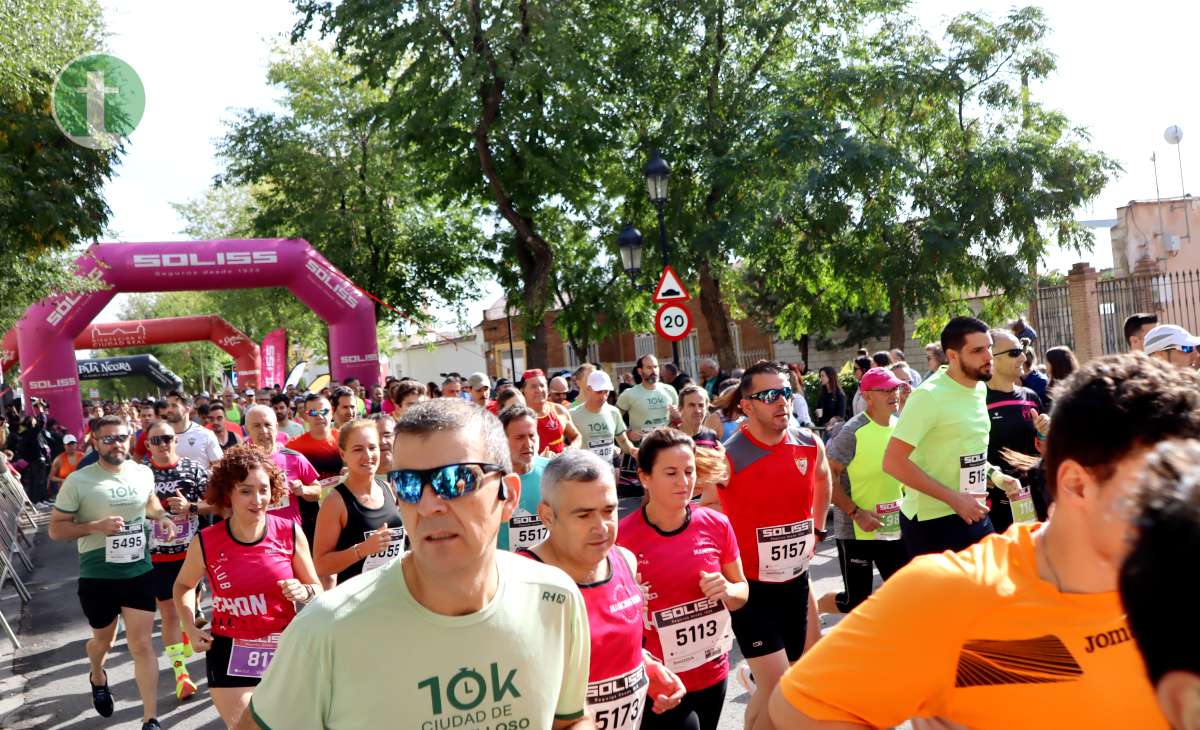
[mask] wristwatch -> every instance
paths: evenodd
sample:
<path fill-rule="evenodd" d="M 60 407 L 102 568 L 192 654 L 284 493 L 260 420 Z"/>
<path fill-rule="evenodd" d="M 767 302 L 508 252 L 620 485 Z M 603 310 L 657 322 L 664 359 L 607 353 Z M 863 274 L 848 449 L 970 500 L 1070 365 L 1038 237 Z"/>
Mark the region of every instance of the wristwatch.
<path fill-rule="evenodd" d="M 198 515 L 198 505 L 195 503 L 190 503 L 188 510 L 189 514 L 194 515 Z"/>

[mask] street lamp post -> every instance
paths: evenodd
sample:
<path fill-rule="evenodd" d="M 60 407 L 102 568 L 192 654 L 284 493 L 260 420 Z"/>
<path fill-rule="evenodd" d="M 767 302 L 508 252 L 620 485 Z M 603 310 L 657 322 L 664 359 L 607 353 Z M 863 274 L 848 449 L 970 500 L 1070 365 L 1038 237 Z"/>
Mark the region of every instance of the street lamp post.
<path fill-rule="evenodd" d="M 658 220 L 660 253 L 664 268 L 669 265 L 669 255 L 665 224 L 665 205 L 667 201 L 667 185 L 670 172 L 669 166 L 656 148 L 652 153 L 651 158 L 644 168 L 644 174 L 650 199 L 657 209 Z M 673 363 L 678 369 L 680 361 L 677 342 L 672 341 L 672 357 Z"/>

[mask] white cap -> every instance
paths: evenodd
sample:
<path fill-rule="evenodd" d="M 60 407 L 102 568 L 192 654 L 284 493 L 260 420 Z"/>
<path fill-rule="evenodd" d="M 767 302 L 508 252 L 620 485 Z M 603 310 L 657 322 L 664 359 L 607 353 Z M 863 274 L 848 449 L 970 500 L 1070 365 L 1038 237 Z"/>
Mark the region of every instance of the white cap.
<path fill-rule="evenodd" d="M 248 397 L 253 397 L 254 395 L 254 390 L 249 388 L 244 391 L 243 395 L 244 395 Z"/>
<path fill-rule="evenodd" d="M 1148 332 L 1144 339 L 1144 351 L 1148 354 L 1164 351 L 1184 346 L 1193 346 L 1200 345 L 1200 338 L 1195 337 L 1183 328 L 1177 325 L 1166 324 L 1157 326 Z"/>
<path fill-rule="evenodd" d="M 604 370 L 598 370 L 589 375 L 586 385 L 592 390 L 597 392 L 613 390 L 613 385 L 609 376 Z"/>
<path fill-rule="evenodd" d="M 77 440 L 75 436 L 71 434 L 66 434 L 63 439 L 63 444 L 77 443 Z"/>

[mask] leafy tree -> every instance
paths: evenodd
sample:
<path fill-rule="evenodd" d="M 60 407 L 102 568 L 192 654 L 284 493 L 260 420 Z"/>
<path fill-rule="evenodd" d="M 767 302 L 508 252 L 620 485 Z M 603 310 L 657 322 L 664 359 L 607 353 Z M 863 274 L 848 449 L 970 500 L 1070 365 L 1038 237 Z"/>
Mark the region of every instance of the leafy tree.
<path fill-rule="evenodd" d="M 0 268 L 7 273 L 4 294 L 0 299 L 0 331 L 12 326 L 28 305 L 52 292 L 95 290 L 95 284 L 75 276 L 70 262 L 78 245 L 100 236 L 111 214 L 103 197 L 103 188 L 123 150 L 95 151 L 72 143 L 58 129 L 51 114 L 51 91 L 54 77 L 63 65 L 80 54 L 100 48 L 103 30 L 99 4 L 91 0 L 12 0 L 0 5 L 0 26 L 5 30 L 4 63 L 0 63 Z"/>
<path fill-rule="evenodd" d="M 598 182 L 625 156 L 613 140 L 617 122 L 611 71 L 625 47 L 617 42 L 632 25 L 627 9 L 616 3 L 568 0 L 553 3 L 450 0 L 383 2 L 376 0 L 346 0 L 336 5 L 318 0 L 293 0 L 302 15 L 292 39 L 301 37 L 314 27 L 336 39 L 336 48 L 382 96 L 381 110 L 403 146 L 404 157 L 420 174 L 407 181 L 442 206 L 462 204 L 481 207 L 494 218 L 483 249 L 504 289 L 523 317 L 528 363 L 546 365 L 548 340 L 543 315 L 554 303 L 554 271 L 562 242 L 549 234 L 546 226 L 565 223 L 609 231 L 615 224 L 608 212 L 613 202 Z"/>
<path fill-rule="evenodd" d="M 754 283 L 760 301 L 785 300 L 798 285 L 802 290 L 775 318 L 778 331 L 786 337 L 813 330 L 833 306 L 863 308 L 889 312 L 892 346 L 903 345 L 905 313 L 931 310 L 943 318 L 952 304 L 985 290 L 996 298 L 990 305 L 998 314 L 1028 295 L 1036 265 L 1053 244 L 1079 252 L 1090 245 L 1090 232 L 1074 222 L 1074 210 L 1097 195 L 1117 166 L 1110 158 L 1087 147 L 1088 137 L 1061 114 L 1030 99 L 1029 84 L 1053 72 L 1054 60 L 1041 44 L 1048 30 L 1041 10 L 1024 7 L 995 22 L 972 12 L 951 20 L 943 47 L 901 15 L 891 16 L 869 34 L 853 37 L 842 53 L 792 89 L 799 112 L 778 133 L 793 143 L 783 149 L 806 166 L 808 174 L 785 192 L 771 210 L 792 240 L 771 239 L 748 255 L 747 279 Z"/>
<path fill-rule="evenodd" d="M 281 113 L 244 109 L 218 145 L 226 167 L 217 184 L 253 187 L 253 202 L 248 224 L 254 236 L 305 238 L 360 287 L 415 321 L 428 321 L 428 309 L 438 301 L 454 306 L 467 299 L 479 268 L 478 243 L 482 237 L 469 208 L 455 201 L 435 200 L 418 192 L 418 177 L 409 161 L 410 149 L 377 111 L 385 93 L 351 77 L 353 69 L 313 42 L 279 50 L 268 71 L 269 81 L 282 90 Z M 393 310 L 376 306 L 379 317 L 396 319 Z M 280 301 L 272 293 L 262 303 Z"/>

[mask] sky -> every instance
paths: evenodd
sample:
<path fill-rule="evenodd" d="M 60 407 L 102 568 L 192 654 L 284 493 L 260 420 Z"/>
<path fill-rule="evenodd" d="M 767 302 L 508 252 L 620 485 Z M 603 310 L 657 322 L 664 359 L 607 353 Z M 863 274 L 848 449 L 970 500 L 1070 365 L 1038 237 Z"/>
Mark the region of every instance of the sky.
<path fill-rule="evenodd" d="M 139 241 L 181 240 L 183 223 L 170 205 L 201 196 L 219 170 L 213 147 L 238 108 L 271 108 L 277 95 L 264 81 L 271 46 L 282 40 L 294 21 L 288 0 L 210 0 L 202 3 L 163 2 L 159 0 L 102 0 L 109 37 L 108 50 L 138 70 L 146 90 L 146 113 L 130 139 L 127 153 L 105 191 L 113 213 L 110 226 L 112 240 Z M 1115 158 L 1124 168 L 1092 205 L 1078 211 L 1078 220 L 1114 219 L 1117 207 L 1133 199 L 1153 199 L 1155 192 L 1151 153 L 1159 157 L 1159 182 L 1163 197 L 1180 194 L 1179 150 L 1185 179 L 1200 181 L 1200 96 L 1191 91 L 1187 73 L 1198 65 L 1195 29 L 1200 26 L 1200 4 L 1146 0 L 1134 4 L 1077 0 L 1049 0 L 1043 3 L 1052 32 L 1046 44 L 1060 64 L 1052 78 L 1032 89 L 1036 99 L 1065 113 L 1077 125 L 1089 129 L 1093 146 Z M 947 18 L 969 9 L 1000 18 L 1014 3 L 991 0 L 916 0 L 910 8 L 925 27 L 939 34 Z M 1099 228 L 1092 256 L 1057 251 L 1046 260 L 1046 270 L 1065 270 L 1078 260 L 1089 260 L 1098 270 L 1112 265 L 1107 228 Z M 1163 131 L 1172 124 L 1184 129 L 1184 141 L 1177 149 L 1164 142 Z M 492 286 L 469 311 L 472 322 L 496 296 L 499 288 Z M 123 297 L 118 296 L 98 319 L 117 319 Z"/>

